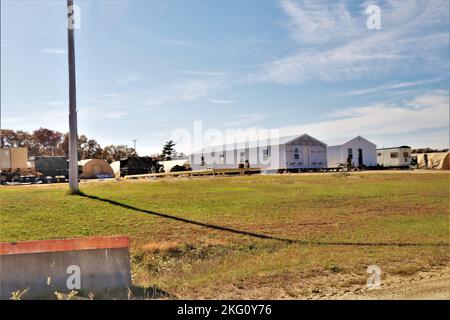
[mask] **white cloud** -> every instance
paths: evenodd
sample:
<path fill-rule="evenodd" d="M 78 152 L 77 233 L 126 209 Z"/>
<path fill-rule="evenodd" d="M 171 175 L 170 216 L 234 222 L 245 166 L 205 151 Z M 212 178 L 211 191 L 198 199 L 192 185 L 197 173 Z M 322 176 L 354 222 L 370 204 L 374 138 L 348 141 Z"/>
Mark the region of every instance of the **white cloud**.
<path fill-rule="evenodd" d="M 12 42 L 6 39 L 4 39 L 3 36 L 0 42 L 0 47 L 3 48 L 9 48 L 13 47 L 13 46 Z"/>
<path fill-rule="evenodd" d="M 153 41 L 153 42 L 165 45 L 177 46 L 188 47 L 194 46 L 194 43 L 190 41 L 176 39 L 168 38 L 157 37 L 146 34 L 137 30 L 131 29 L 131 33 L 138 37 Z"/>
<path fill-rule="evenodd" d="M 419 86 L 436 82 L 442 79 L 442 77 L 437 77 L 437 78 L 406 82 L 394 83 L 390 83 L 370 88 L 357 90 L 353 90 L 346 93 L 343 95 L 349 96 L 360 95 L 372 93 L 381 91 L 406 88 Z"/>
<path fill-rule="evenodd" d="M 234 100 L 220 99 L 211 99 L 209 100 L 211 103 L 220 104 L 234 104 L 235 102 Z"/>
<path fill-rule="evenodd" d="M 155 42 L 162 44 L 178 46 L 192 46 L 194 45 L 193 42 L 180 40 L 170 39 L 161 38 L 151 37 L 147 37 L 147 39 L 149 39 Z"/>
<path fill-rule="evenodd" d="M 127 84 L 138 81 L 142 80 L 142 78 L 139 74 L 133 73 L 130 73 L 122 75 L 116 77 L 115 80 L 117 82 L 121 84 Z"/>
<path fill-rule="evenodd" d="M 193 80 L 188 82 L 175 85 L 164 88 L 153 94 L 152 93 L 152 97 L 147 100 L 147 104 L 153 106 L 163 105 L 163 104 L 179 102 L 193 101 L 206 96 L 211 93 L 216 92 L 222 89 L 223 85 L 221 81 Z"/>
<path fill-rule="evenodd" d="M 44 48 L 40 50 L 41 53 L 52 54 L 67 54 L 67 50 L 59 48 Z"/>
<path fill-rule="evenodd" d="M 230 120 L 224 122 L 219 126 L 221 127 L 243 127 L 248 126 L 252 124 L 257 123 L 271 116 L 271 114 L 267 113 L 249 113 L 251 114 L 246 114 L 234 115 L 226 117 Z"/>
<path fill-rule="evenodd" d="M 329 2 L 281 0 L 281 5 L 289 18 L 288 29 L 299 46 L 298 50 L 290 55 L 268 62 L 253 76 L 254 80 L 282 83 L 297 83 L 312 79 L 319 79 L 325 81 L 334 81 L 355 78 L 362 76 L 376 76 L 395 70 L 407 70 L 412 64 L 418 68 L 441 72 L 442 68 L 448 67 L 448 59 L 441 54 L 448 48 L 448 32 L 435 32 L 435 27 L 447 28 L 449 16 L 448 2 L 434 1 L 409 1 L 400 3 L 388 1 L 382 7 L 382 30 L 367 30 L 366 25 L 367 16 L 361 3 L 358 15 L 351 16 L 344 0 L 336 4 Z"/>
<path fill-rule="evenodd" d="M 180 73 L 192 75 L 205 76 L 223 76 L 227 75 L 227 74 L 223 72 L 209 71 L 204 71 L 186 70 L 181 70 Z"/>
<path fill-rule="evenodd" d="M 129 113 L 123 112 L 111 112 L 106 114 L 106 117 L 112 119 L 116 119 L 121 118 L 127 115 Z"/>
<path fill-rule="evenodd" d="M 301 133 L 308 133 L 318 138 L 328 141 L 345 139 L 353 137 L 357 135 L 380 136 L 384 136 L 387 141 L 398 135 L 414 132 L 420 130 L 448 127 L 449 111 L 449 91 L 437 90 L 413 98 L 398 104 L 393 104 L 377 103 L 367 106 L 357 107 L 338 111 L 333 114 L 337 119 L 291 127 L 281 128 L 280 131 L 283 136 L 293 135 Z"/>

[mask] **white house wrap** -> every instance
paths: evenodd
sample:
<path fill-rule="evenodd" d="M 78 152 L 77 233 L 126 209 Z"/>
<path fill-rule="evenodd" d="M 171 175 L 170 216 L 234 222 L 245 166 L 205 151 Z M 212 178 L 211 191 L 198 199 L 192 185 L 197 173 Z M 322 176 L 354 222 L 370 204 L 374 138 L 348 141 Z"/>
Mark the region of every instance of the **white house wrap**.
<path fill-rule="evenodd" d="M 250 141 L 243 143 L 237 143 L 229 145 L 208 147 L 201 150 L 190 155 L 189 161 L 193 170 L 198 170 L 214 168 L 214 169 L 237 168 L 247 163 L 250 167 L 257 168 L 275 170 L 302 170 L 326 168 L 327 164 L 326 148 L 326 144 L 306 134 L 294 137 L 285 137 L 274 139 L 267 141 Z"/>
<path fill-rule="evenodd" d="M 340 145 L 328 146 L 327 149 L 327 160 L 329 168 L 337 168 L 341 164 L 346 164 L 348 159 L 351 159 L 352 164 L 357 166 L 361 166 L 372 167 L 377 165 L 377 150 L 375 144 L 360 136 L 358 136 Z"/>

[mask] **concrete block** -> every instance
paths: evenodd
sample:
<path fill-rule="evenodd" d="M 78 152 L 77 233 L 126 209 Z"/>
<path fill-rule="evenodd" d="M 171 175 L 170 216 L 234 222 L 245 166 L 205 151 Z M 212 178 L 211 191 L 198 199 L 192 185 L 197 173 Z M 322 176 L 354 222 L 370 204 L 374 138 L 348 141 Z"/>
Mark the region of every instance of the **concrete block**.
<path fill-rule="evenodd" d="M 13 291 L 29 289 L 21 299 L 56 299 L 55 292 L 66 294 L 73 290 L 77 292 L 77 296 L 84 297 L 90 296 L 94 299 L 126 299 L 131 285 L 130 261 L 129 252 L 129 241 L 127 237 L 92 237 L 88 238 L 36 241 L 28 241 L 13 243 L 0 243 L 0 299 L 5 300 L 11 298 Z"/>

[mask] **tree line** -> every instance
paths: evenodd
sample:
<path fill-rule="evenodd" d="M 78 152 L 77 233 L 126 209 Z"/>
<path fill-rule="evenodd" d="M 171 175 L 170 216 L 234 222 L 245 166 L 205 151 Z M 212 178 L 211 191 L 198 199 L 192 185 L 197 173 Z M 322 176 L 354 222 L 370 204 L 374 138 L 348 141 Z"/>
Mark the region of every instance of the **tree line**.
<path fill-rule="evenodd" d="M 29 156 L 68 156 L 69 137 L 68 133 L 63 133 L 45 128 L 39 128 L 31 133 L 23 130 L 0 129 L 0 147 L 27 147 Z M 84 135 L 80 135 L 78 139 L 78 155 L 79 159 L 103 159 L 109 162 L 115 161 L 125 157 L 137 155 L 136 150 L 125 145 L 109 145 L 102 147 L 95 139 L 91 139 Z"/>

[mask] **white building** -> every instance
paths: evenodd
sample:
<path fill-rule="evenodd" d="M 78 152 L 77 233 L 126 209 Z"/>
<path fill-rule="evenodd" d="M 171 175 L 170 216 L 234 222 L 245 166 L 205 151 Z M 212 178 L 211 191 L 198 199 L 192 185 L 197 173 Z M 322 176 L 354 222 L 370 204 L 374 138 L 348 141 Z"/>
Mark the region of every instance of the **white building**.
<path fill-rule="evenodd" d="M 190 155 L 189 160 L 192 170 L 235 168 L 239 168 L 239 166 L 245 166 L 247 161 L 250 168 L 258 168 L 272 170 L 293 170 L 291 171 L 304 170 L 326 168 L 327 164 L 326 148 L 326 144 L 306 134 L 294 137 L 285 137 L 265 142 L 261 141 L 252 141 L 244 143 L 238 143 L 231 145 L 209 147 Z"/>
<path fill-rule="evenodd" d="M 377 149 L 377 161 L 378 165 L 385 167 L 409 167 L 411 163 L 412 156 L 411 147 L 407 146 L 402 146 L 398 147 Z"/>
<path fill-rule="evenodd" d="M 328 146 L 327 149 L 327 162 L 329 168 L 337 168 L 341 164 L 347 164 L 348 159 L 350 159 L 353 165 L 362 167 L 360 166 L 372 167 L 377 166 L 377 152 L 376 145 L 368 140 L 360 136 L 358 136 L 340 145 Z"/>

